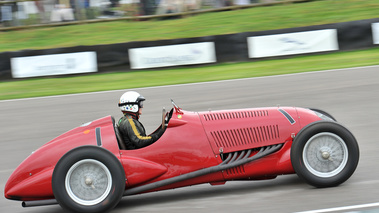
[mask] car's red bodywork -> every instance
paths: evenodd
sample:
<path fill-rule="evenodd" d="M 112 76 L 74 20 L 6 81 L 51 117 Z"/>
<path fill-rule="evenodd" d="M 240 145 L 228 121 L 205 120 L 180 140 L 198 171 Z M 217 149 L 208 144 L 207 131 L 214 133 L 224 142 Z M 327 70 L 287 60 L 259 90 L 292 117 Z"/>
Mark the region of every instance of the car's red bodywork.
<path fill-rule="evenodd" d="M 257 148 L 277 144 L 283 144 L 279 151 L 252 162 L 225 170 L 207 174 L 162 186 L 148 191 L 154 191 L 204 183 L 221 184 L 229 180 L 257 180 L 274 178 L 278 175 L 294 173 L 290 157 L 290 152 L 293 139 L 302 128 L 310 123 L 321 120 L 314 111 L 308 109 L 291 107 L 272 107 L 221 111 L 191 112 L 178 109 L 173 110 L 166 131 L 158 141 L 147 147 L 135 150 L 120 150 L 114 128 L 114 121 L 112 117 L 108 116 L 80 126 L 52 140 L 31 154 L 11 175 L 5 187 L 5 198 L 24 201 L 54 199 L 52 187 L 52 175 L 56 164 L 65 153 L 77 147 L 87 145 L 100 146 L 112 152 L 119 160 L 124 168 L 126 179 L 126 190 L 136 187 L 186 174 L 221 164 L 227 154 L 244 150 L 253 150 L 252 156 Z"/>

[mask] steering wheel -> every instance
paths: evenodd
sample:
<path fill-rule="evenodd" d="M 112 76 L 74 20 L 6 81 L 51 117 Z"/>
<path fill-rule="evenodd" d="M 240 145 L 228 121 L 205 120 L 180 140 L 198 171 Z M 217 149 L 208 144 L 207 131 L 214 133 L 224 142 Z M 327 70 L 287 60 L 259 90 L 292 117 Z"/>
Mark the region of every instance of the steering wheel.
<path fill-rule="evenodd" d="M 162 126 L 161 124 L 163 130 L 164 128 L 165 130 L 166 120 L 166 111 L 164 107 L 163 106 L 162 113 Z"/>
<path fill-rule="evenodd" d="M 173 111 L 173 109 L 169 112 L 166 113 L 166 111 L 164 107 L 163 106 L 162 113 L 162 128 L 165 129 L 168 125 L 170 119 L 171 119 Z"/>

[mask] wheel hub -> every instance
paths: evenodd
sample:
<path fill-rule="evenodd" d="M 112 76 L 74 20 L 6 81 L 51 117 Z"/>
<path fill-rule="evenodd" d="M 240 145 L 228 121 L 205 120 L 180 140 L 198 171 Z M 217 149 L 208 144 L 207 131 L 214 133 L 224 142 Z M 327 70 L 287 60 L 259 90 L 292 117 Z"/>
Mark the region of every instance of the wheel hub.
<path fill-rule="evenodd" d="M 93 184 L 93 180 L 91 178 L 87 177 L 85 180 L 85 184 L 88 186 L 92 186 Z"/>
<path fill-rule="evenodd" d="M 324 146 L 320 148 L 321 158 L 318 159 L 322 160 L 330 160 L 330 159 L 333 154 L 333 150 L 328 146 Z"/>
<path fill-rule="evenodd" d="M 326 160 L 329 159 L 330 155 L 330 153 L 326 151 L 321 151 L 322 158 Z"/>

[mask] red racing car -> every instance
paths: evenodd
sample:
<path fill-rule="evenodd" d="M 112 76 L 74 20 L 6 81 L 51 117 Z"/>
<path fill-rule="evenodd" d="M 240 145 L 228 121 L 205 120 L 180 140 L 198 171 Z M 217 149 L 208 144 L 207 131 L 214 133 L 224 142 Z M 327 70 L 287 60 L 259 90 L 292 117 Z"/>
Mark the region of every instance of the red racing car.
<path fill-rule="evenodd" d="M 168 112 L 163 113 L 162 125 L 167 125 L 167 129 L 161 138 L 150 146 L 134 150 L 126 150 L 113 118 L 109 116 L 85 124 L 59 136 L 38 149 L 22 162 L 9 178 L 5 187 L 5 198 L 22 201 L 24 207 L 59 203 L 64 209 L 75 212 L 102 212 L 111 210 L 125 196 L 206 183 L 217 185 L 233 180 L 256 180 L 271 179 L 279 175 L 295 173 L 306 182 L 316 187 L 329 187 L 336 186 L 344 182 L 355 172 L 359 159 L 359 148 L 356 140 L 350 131 L 335 121 L 331 115 L 320 110 L 291 107 L 277 107 L 216 111 L 194 112 L 184 111 L 173 103 L 174 107 Z"/>

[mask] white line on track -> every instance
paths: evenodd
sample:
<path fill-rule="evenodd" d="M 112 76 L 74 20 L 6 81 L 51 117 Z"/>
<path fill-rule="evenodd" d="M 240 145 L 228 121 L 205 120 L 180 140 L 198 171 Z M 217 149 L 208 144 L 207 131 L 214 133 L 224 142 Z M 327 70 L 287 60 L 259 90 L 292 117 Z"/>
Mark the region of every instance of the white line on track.
<path fill-rule="evenodd" d="M 326 209 L 314 210 L 299 212 L 296 213 L 324 213 L 328 212 L 341 211 L 357 209 L 366 208 L 375 207 L 379 206 L 379 203 L 368 203 L 370 204 L 365 204 L 349 206 L 341 207 L 330 208 Z"/>
<path fill-rule="evenodd" d="M 225 82 L 240 81 L 246 80 L 257 79 L 271 78 L 287 76 L 306 75 L 318 73 L 332 72 L 337 71 L 342 71 L 359 69 L 366 68 L 379 68 L 379 65 L 375 65 L 371 66 L 357 67 L 347 68 L 335 69 L 327 70 L 313 71 L 297 73 L 267 76 L 257 77 L 245 78 L 237 79 L 223 80 L 215 81 L 203 82 L 193 83 L 181 84 L 171 85 L 161 86 L 157 86 L 138 88 L 129 88 L 128 90 L 132 89 L 137 90 L 147 89 L 160 88 L 165 88 L 181 86 L 198 85 L 206 84 L 219 83 Z M 30 100 L 43 99 L 50 98 L 63 97 L 76 96 L 94 94 L 101 94 L 115 92 L 124 91 L 128 89 L 121 89 L 119 90 L 113 90 L 94 92 L 83 93 L 69 94 L 64 95 L 46 96 L 42 97 L 26 98 L 15 99 L 5 100 L 0 100 L 0 103 L 4 102 L 8 102 L 23 101 Z"/>

